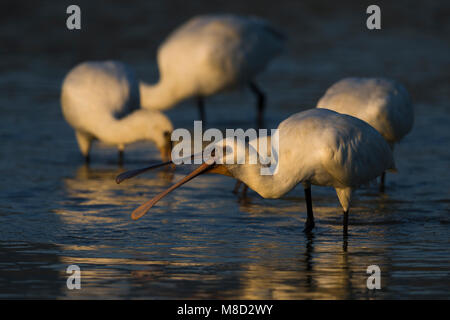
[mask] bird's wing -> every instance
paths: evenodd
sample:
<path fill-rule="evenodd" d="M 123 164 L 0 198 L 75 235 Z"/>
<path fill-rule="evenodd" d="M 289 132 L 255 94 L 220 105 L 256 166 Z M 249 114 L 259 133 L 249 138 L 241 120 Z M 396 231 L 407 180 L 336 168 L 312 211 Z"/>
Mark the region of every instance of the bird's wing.
<path fill-rule="evenodd" d="M 241 17 L 233 15 L 206 15 L 192 18 L 174 31 L 158 49 L 158 63 L 162 74 L 176 74 L 182 72 L 180 76 L 189 72 L 193 75 L 204 72 L 201 77 L 205 83 L 215 82 L 214 79 L 222 79 L 221 87 L 229 83 L 248 81 L 264 69 L 269 62 L 284 49 L 284 37 L 281 31 L 262 19 Z"/>
<path fill-rule="evenodd" d="M 349 116 L 344 116 L 350 118 L 351 124 L 346 127 L 336 123 L 339 134 L 328 140 L 327 156 L 322 158 L 322 164 L 325 170 L 333 177 L 344 186 L 352 186 L 356 187 L 372 180 L 379 176 L 382 172 L 395 167 L 392 152 L 389 146 L 382 136 L 373 128 L 366 123 L 356 118 Z"/>

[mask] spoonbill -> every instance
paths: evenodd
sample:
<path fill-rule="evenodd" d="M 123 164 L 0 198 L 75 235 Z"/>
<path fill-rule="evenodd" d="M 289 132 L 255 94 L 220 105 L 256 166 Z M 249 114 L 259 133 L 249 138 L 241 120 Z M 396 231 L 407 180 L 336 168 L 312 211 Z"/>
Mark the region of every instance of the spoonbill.
<path fill-rule="evenodd" d="M 344 78 L 331 86 L 317 104 L 317 108 L 325 108 L 356 117 L 368 123 L 377 130 L 386 140 L 392 149 L 394 149 L 394 144 L 400 141 L 412 128 L 414 120 L 414 113 L 410 97 L 404 86 L 393 80 L 382 78 Z M 380 191 L 384 193 L 385 175 L 384 171 L 381 176 Z"/>
<path fill-rule="evenodd" d="M 266 96 L 253 79 L 265 69 L 271 60 L 283 51 L 285 37 L 283 33 L 268 22 L 259 18 L 224 14 L 222 15 L 205 15 L 193 17 L 174 31 L 160 46 L 157 53 L 157 61 L 160 75 L 159 82 L 155 84 L 140 83 L 141 101 L 142 107 L 150 109 L 165 110 L 172 107 L 179 102 L 190 97 L 196 97 L 201 120 L 205 122 L 204 98 L 211 95 L 238 87 L 248 86 L 257 98 L 257 107 L 258 113 L 257 120 L 258 126 L 262 127 Z"/>
<path fill-rule="evenodd" d="M 161 112 L 138 108 L 140 105 L 139 84 L 131 68 L 123 63 L 116 61 L 103 61 L 99 62 L 84 62 L 74 67 L 66 76 L 62 84 L 61 103 L 63 114 L 67 122 L 74 128 L 79 148 L 86 161 L 89 162 L 89 154 L 93 140 L 97 139 L 108 144 L 117 145 L 119 152 L 119 163 L 123 162 L 123 153 L 125 145 L 141 140 L 148 140 L 154 142 L 160 151 L 163 160 L 169 159 L 171 150 L 171 143 L 170 138 L 173 127 L 171 121 Z"/>
<path fill-rule="evenodd" d="M 366 183 L 382 174 L 386 170 L 395 168 L 392 152 L 388 144 L 378 132 L 365 122 L 354 117 L 338 113 L 330 110 L 316 108 L 295 114 L 283 121 L 279 126 L 279 151 L 272 150 L 272 155 L 277 152 L 278 156 L 277 166 L 273 175 L 260 175 L 261 164 L 230 164 L 228 157 L 247 157 L 252 146 L 248 143 L 226 140 L 217 143 L 224 143 L 224 158 L 211 157 L 192 172 L 177 183 L 143 204 L 132 212 L 132 219 L 138 219 L 148 212 L 158 201 L 172 191 L 199 175 L 208 172 L 230 176 L 241 181 L 255 191 L 264 198 L 280 198 L 301 182 L 303 185 L 306 199 L 307 217 L 304 232 L 310 232 L 315 225 L 312 206 L 311 185 L 326 186 L 334 187 L 344 212 L 343 226 L 344 234 L 347 234 L 349 209 L 353 190 L 362 184 Z M 153 167 L 130 171 L 119 176 L 116 181 L 120 182 Z M 234 163 L 240 163 L 238 158 Z"/>

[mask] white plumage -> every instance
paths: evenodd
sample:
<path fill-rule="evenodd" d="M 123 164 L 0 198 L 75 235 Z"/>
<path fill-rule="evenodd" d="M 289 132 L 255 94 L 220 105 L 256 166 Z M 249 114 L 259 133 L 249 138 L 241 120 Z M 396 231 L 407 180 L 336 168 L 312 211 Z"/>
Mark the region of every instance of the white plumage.
<path fill-rule="evenodd" d="M 333 186 L 339 194 L 346 194 L 339 198 L 344 211 L 348 210 L 350 200 L 351 190 L 379 176 L 385 169 L 391 169 L 395 167 L 389 147 L 376 130 L 359 119 L 324 109 L 313 109 L 295 114 L 282 122 L 279 126 L 279 140 L 278 169 L 273 176 L 260 176 L 258 165 L 230 165 L 226 167 L 230 173 L 265 198 L 279 198 L 288 192 L 299 183 L 303 183 L 322 186 Z"/>
<path fill-rule="evenodd" d="M 351 115 L 367 122 L 381 134 L 391 146 L 402 139 L 412 128 L 414 120 L 414 113 L 410 97 L 406 89 L 399 83 L 390 79 L 378 78 L 345 78 L 332 85 L 318 103 L 316 108 L 326 108 L 337 112 Z"/>
<path fill-rule="evenodd" d="M 283 121 L 279 126 L 279 138 L 278 165 L 274 175 L 260 175 L 261 164 L 217 164 L 218 160 L 212 164 L 205 163 L 181 181 L 135 210 L 132 216 L 137 219 L 147 212 L 155 203 L 169 192 L 203 172 L 208 172 L 224 174 L 240 180 L 264 198 L 279 198 L 294 188 L 297 184 L 302 183 L 305 189 L 308 217 L 305 230 L 310 231 L 314 225 L 311 200 L 310 185 L 330 186 L 335 188 L 340 202 L 344 210 L 344 232 L 347 232 L 347 220 L 351 199 L 352 191 L 359 186 L 379 176 L 386 170 L 395 168 L 391 150 L 389 146 L 380 134 L 373 128 L 365 122 L 354 117 L 338 113 L 325 109 L 311 109 L 294 115 Z M 246 153 L 238 152 L 239 148 L 245 148 L 247 153 L 253 146 L 247 143 L 229 143 L 226 157 L 235 157 Z M 272 150 L 273 156 L 277 150 Z"/>
<path fill-rule="evenodd" d="M 284 44 L 284 35 L 269 23 L 256 17 L 244 17 L 233 15 L 206 15 L 192 18 L 173 32 L 158 49 L 157 59 L 160 76 L 159 82 L 154 85 L 141 83 L 140 88 L 143 108 L 163 110 L 170 108 L 180 101 L 190 97 L 206 97 L 225 90 L 248 85 L 258 97 L 258 106 L 261 113 L 264 106 L 264 96 L 253 81 L 256 75 L 263 71 L 270 61 L 276 56 L 282 52 Z M 202 115 L 203 103 L 200 99 L 199 106 Z"/>
<path fill-rule="evenodd" d="M 140 140 L 149 140 L 154 142 L 160 150 L 163 158 L 167 159 L 170 149 L 170 134 L 173 130 L 170 120 L 160 112 L 140 108 L 140 98 L 138 82 L 132 70 L 124 64 L 116 61 L 107 61 L 103 62 L 85 62 L 78 65 L 71 70 L 65 78 L 62 85 L 61 102 L 63 114 L 68 123 L 74 128 L 81 153 L 88 159 L 92 141 L 97 139 L 108 144 L 116 145 L 119 149 L 121 155 L 125 145 Z"/>
<path fill-rule="evenodd" d="M 386 140 L 393 150 L 395 143 L 399 142 L 412 128 L 414 120 L 414 113 L 410 97 L 406 89 L 399 83 L 393 80 L 382 78 L 345 78 L 331 86 L 317 104 L 317 108 L 325 108 L 356 117 L 367 122 L 379 132 Z M 384 192 L 384 179 L 385 175 L 383 172 L 381 179 L 380 190 Z"/>

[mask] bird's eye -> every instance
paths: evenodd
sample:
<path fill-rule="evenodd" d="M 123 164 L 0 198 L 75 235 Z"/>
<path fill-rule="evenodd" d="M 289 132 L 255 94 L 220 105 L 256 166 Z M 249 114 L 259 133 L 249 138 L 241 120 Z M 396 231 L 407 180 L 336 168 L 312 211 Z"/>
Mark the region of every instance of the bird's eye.
<path fill-rule="evenodd" d="M 168 131 L 164 131 L 163 136 L 164 134 L 164 137 L 168 138 L 170 136 L 170 132 Z"/>

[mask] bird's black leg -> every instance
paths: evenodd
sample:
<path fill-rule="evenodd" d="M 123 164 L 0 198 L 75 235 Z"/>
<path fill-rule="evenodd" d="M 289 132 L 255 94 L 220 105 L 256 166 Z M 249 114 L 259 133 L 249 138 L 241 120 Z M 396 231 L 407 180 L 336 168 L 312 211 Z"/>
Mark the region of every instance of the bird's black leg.
<path fill-rule="evenodd" d="M 242 183 L 240 180 L 236 180 L 236 183 L 234 189 L 233 188 L 233 193 L 236 194 L 239 192 L 239 189 Z"/>
<path fill-rule="evenodd" d="M 84 155 L 85 164 L 88 165 L 90 164 L 90 156 L 88 153 L 85 157 Z"/>
<path fill-rule="evenodd" d="M 201 120 L 204 127 L 206 127 L 206 116 L 205 111 L 204 98 L 201 96 L 200 95 L 197 99 L 198 108 L 200 117 L 200 121 Z"/>
<path fill-rule="evenodd" d="M 258 111 L 257 117 L 257 121 L 258 129 L 263 128 L 264 124 L 264 120 L 263 113 L 265 108 L 266 100 L 265 94 L 264 94 L 254 82 L 250 82 L 249 86 L 250 86 L 251 91 L 256 95 L 257 99 L 257 113 Z"/>
<path fill-rule="evenodd" d="M 383 172 L 381 176 L 380 183 L 380 192 L 382 192 L 382 194 L 385 190 L 385 172 Z"/>
<path fill-rule="evenodd" d="M 343 252 L 347 252 L 348 246 L 348 234 L 345 234 L 344 232 L 343 237 L 343 244 L 342 249 L 343 247 Z"/>
<path fill-rule="evenodd" d="M 244 186 L 241 193 L 240 198 L 245 198 L 247 193 L 248 187 L 246 184 L 239 180 L 236 180 L 236 183 L 234 188 L 233 191 L 234 194 L 238 194 L 239 192 L 240 187 L 243 183 Z"/>
<path fill-rule="evenodd" d="M 233 192 L 234 194 L 238 194 L 239 192 L 239 188 L 242 186 L 240 185 L 244 185 L 244 188 L 243 186 L 240 198 L 245 198 L 247 195 L 248 186 L 246 184 L 239 180 L 236 180 L 236 184 L 234 186 Z"/>
<path fill-rule="evenodd" d="M 306 219 L 305 227 L 303 231 L 307 233 L 311 232 L 315 225 L 314 221 L 314 217 L 312 207 L 311 188 L 312 187 L 309 187 L 304 189 L 307 209 L 307 221 Z"/>
<path fill-rule="evenodd" d="M 124 160 L 124 152 L 123 150 L 119 150 L 118 153 L 118 164 L 121 168 L 123 166 Z"/>
<path fill-rule="evenodd" d="M 348 216 L 349 210 L 345 211 L 344 210 L 343 225 L 343 232 L 344 236 L 347 236 L 348 234 Z"/>
<path fill-rule="evenodd" d="M 245 183 L 241 193 L 241 198 L 245 198 L 247 194 L 248 187 Z"/>

